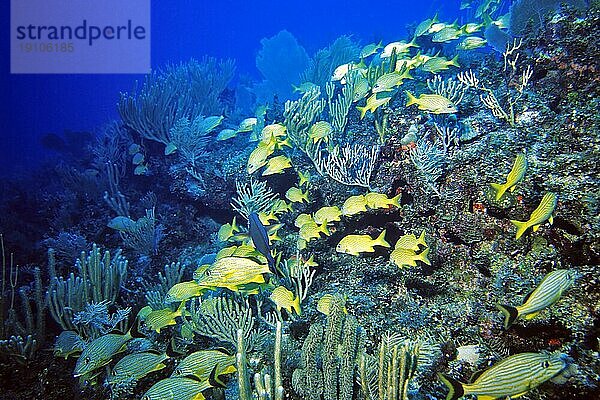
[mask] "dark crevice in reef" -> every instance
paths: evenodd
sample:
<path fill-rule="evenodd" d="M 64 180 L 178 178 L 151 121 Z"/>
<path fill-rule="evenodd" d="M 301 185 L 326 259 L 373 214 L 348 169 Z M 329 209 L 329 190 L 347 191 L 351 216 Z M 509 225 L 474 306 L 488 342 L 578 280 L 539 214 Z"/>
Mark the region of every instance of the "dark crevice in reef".
<path fill-rule="evenodd" d="M 440 295 L 444 293 L 444 291 L 441 287 L 436 285 L 432 283 L 422 281 L 418 279 L 408 278 L 405 283 L 406 288 L 409 290 L 414 290 L 419 296 L 431 298 Z"/>

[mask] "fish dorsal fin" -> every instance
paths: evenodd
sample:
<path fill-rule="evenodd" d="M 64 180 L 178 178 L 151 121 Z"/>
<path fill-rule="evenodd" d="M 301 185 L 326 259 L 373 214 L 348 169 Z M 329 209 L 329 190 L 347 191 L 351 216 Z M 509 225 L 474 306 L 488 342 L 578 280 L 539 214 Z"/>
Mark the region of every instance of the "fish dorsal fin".
<path fill-rule="evenodd" d="M 485 371 L 485 369 L 481 369 L 473 373 L 471 377 L 470 382 L 472 383 L 478 379 Z"/>

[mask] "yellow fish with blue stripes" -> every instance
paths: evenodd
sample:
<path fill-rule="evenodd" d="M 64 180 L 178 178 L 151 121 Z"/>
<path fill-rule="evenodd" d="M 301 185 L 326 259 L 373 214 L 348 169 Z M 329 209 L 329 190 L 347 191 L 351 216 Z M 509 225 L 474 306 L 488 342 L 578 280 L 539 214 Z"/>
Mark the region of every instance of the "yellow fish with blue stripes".
<path fill-rule="evenodd" d="M 152 372 L 165 368 L 164 361 L 170 358 L 165 353 L 147 352 L 140 352 L 126 355 L 116 363 L 107 379 L 107 383 L 110 385 L 116 385 L 131 380 L 139 380 Z"/>
<path fill-rule="evenodd" d="M 517 184 L 523 179 L 527 166 L 527 160 L 525 154 L 519 154 L 516 158 L 513 166 L 511 170 L 507 176 L 505 184 L 493 183 L 489 185 L 493 188 L 496 193 L 495 200 L 500 201 L 505 192 L 510 189 L 511 193 L 515 189 Z"/>
<path fill-rule="evenodd" d="M 536 288 L 526 296 L 522 305 L 516 307 L 508 305 L 497 305 L 497 307 L 505 316 L 504 328 L 506 329 L 512 325 L 515 321 L 521 318 L 528 320 L 532 319 L 538 315 L 541 311 L 557 302 L 560 298 L 572 285 L 576 279 L 576 274 L 573 270 L 561 269 L 547 274 Z"/>
<path fill-rule="evenodd" d="M 557 204 L 558 196 L 554 193 L 548 192 L 543 197 L 539 205 L 532 213 L 528 221 L 524 221 L 510 220 L 517 228 L 516 239 L 519 239 L 525 232 L 528 228 L 532 227 L 534 232 L 536 232 L 541 224 L 548 220 L 551 225 L 553 222 L 553 213 Z"/>
<path fill-rule="evenodd" d="M 500 361 L 491 367 L 473 376 L 473 383 L 463 383 L 443 374 L 437 375 L 450 390 L 445 400 L 455 400 L 468 395 L 475 395 L 478 400 L 493 400 L 519 397 L 541 384 L 560 375 L 570 364 L 569 359 L 565 354 L 541 352 L 542 353 L 524 353 L 516 354 Z"/>
<path fill-rule="evenodd" d="M 196 378 L 186 377 L 170 377 L 157 382 L 143 395 L 142 400 L 205 400 L 205 396 L 201 392 L 211 387 L 211 386 L 208 380 L 202 381 Z"/>

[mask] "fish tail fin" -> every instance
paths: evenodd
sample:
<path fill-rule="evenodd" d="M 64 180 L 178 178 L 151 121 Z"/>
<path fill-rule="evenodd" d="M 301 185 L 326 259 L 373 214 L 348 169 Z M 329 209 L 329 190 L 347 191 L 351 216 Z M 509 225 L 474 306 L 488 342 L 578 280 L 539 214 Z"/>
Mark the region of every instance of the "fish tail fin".
<path fill-rule="evenodd" d="M 375 240 L 375 245 L 379 245 L 380 246 L 389 248 L 390 246 L 390 244 L 385 240 L 386 230 L 384 229 L 381 233 Z"/>
<path fill-rule="evenodd" d="M 405 92 L 407 96 L 407 100 L 406 107 L 407 107 L 414 104 L 418 104 L 418 99 L 407 90 Z"/>
<path fill-rule="evenodd" d="M 414 79 L 414 77 L 410 74 L 410 70 L 409 68 L 405 68 L 407 69 L 403 72 L 402 73 L 402 78 L 405 79 Z"/>
<path fill-rule="evenodd" d="M 300 87 L 293 84 L 291 85 L 293 89 L 293 91 L 294 93 L 300 91 Z"/>
<path fill-rule="evenodd" d="M 399 208 L 401 207 L 400 203 L 400 199 L 402 194 L 401 193 L 395 196 L 391 199 L 390 200 L 390 204 Z"/>
<path fill-rule="evenodd" d="M 331 234 L 327 226 L 327 221 L 323 222 L 319 228 L 320 232 L 321 232 L 328 236 Z"/>
<path fill-rule="evenodd" d="M 460 67 L 458 60 L 459 55 L 458 53 L 449 61 L 448 65 L 452 65 L 456 67 Z"/>
<path fill-rule="evenodd" d="M 437 11 L 436 13 L 432 19 L 432 24 L 435 23 L 439 22 L 439 16 Z"/>
<path fill-rule="evenodd" d="M 456 400 L 463 396 L 464 396 L 465 392 L 462 383 L 444 374 L 438 373 L 438 378 L 448 387 L 449 391 L 446 397 L 446 400 Z"/>
<path fill-rule="evenodd" d="M 495 192 L 496 193 L 495 200 L 498 201 L 501 199 L 507 189 L 505 185 L 501 184 L 493 183 L 490 184 L 491 187 Z"/>
<path fill-rule="evenodd" d="M 428 257 L 430 251 L 431 250 L 427 247 L 423 252 L 418 255 L 419 256 L 418 259 L 428 265 L 431 265 L 431 263 Z"/>
<path fill-rule="evenodd" d="M 360 111 L 360 119 L 362 120 L 366 114 L 367 110 L 368 112 L 368 107 L 366 106 L 362 107 L 360 106 L 355 107 Z"/>
<path fill-rule="evenodd" d="M 425 241 L 425 230 L 422 230 L 421 234 L 418 239 L 417 243 L 426 247 L 427 247 L 427 243 Z"/>
<path fill-rule="evenodd" d="M 507 329 L 515 322 L 518 317 L 518 311 L 516 307 L 511 306 L 507 305 L 497 304 L 496 307 L 504 314 L 505 318 L 504 324 L 504 328 Z"/>
<path fill-rule="evenodd" d="M 528 221 L 523 222 L 515 220 L 511 220 L 511 224 L 512 223 L 517 227 L 516 238 L 517 239 L 519 239 L 525 232 L 528 228 L 529 226 L 527 222 Z"/>

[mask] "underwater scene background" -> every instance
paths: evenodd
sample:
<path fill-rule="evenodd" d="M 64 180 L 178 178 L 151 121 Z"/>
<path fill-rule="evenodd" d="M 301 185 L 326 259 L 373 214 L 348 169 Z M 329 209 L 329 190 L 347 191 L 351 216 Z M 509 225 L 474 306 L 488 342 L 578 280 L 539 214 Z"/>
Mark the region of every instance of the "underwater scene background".
<path fill-rule="evenodd" d="M 7 56 L 1 62 L 3 135 L 0 176 L 0 246 L 2 267 L 0 311 L 0 399 L 285 399 L 304 400 L 509 399 L 600 399 L 600 277 L 599 268 L 600 124 L 599 1 L 503 0 L 339 2 L 151 2 L 151 72 L 147 74 L 12 74 Z M 2 22 L 10 27 L 9 1 L 2 4 Z M 10 42 L 2 40 L 2 52 L 9 55 Z"/>

